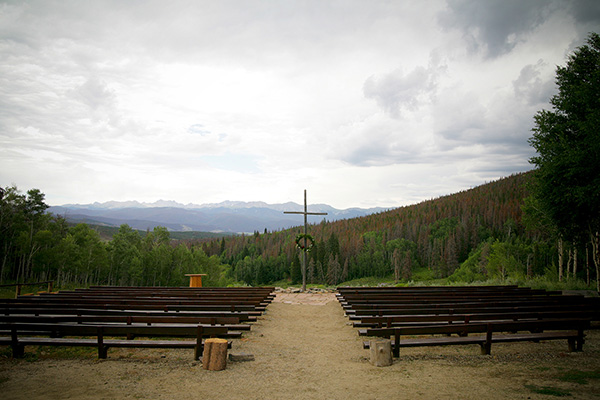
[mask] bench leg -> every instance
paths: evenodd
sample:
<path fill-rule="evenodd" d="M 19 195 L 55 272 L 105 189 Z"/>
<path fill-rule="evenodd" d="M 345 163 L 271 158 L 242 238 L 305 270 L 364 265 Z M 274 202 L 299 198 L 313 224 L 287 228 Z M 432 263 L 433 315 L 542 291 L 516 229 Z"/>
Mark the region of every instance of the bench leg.
<path fill-rule="evenodd" d="M 585 337 L 584 331 L 583 329 L 579 329 L 578 332 L 578 336 L 576 341 L 577 343 L 576 351 L 583 351 L 583 345 L 585 341 L 584 337 Z"/>
<path fill-rule="evenodd" d="M 101 359 L 105 359 L 107 358 L 107 354 L 108 348 L 107 346 L 99 345 L 98 348 L 98 358 Z"/>
<path fill-rule="evenodd" d="M 394 335 L 394 339 L 393 356 L 397 358 L 399 357 L 400 345 L 400 334 L 397 330 Z"/>
<path fill-rule="evenodd" d="M 203 352 L 201 340 L 200 338 L 200 342 L 199 344 L 197 343 L 194 349 L 194 360 L 199 360 Z"/>
<path fill-rule="evenodd" d="M 569 352 L 573 352 L 577 351 L 576 339 L 574 338 L 569 338 L 568 340 L 568 344 Z"/>
<path fill-rule="evenodd" d="M 107 355 L 108 347 L 104 345 L 103 340 L 103 330 L 102 328 L 98 328 L 97 332 L 98 350 L 98 358 L 101 359 L 106 359 Z"/>
<path fill-rule="evenodd" d="M 15 329 L 11 329 L 11 345 L 13 358 L 20 358 L 24 356 L 24 345 L 19 343 L 17 333 Z"/>
<path fill-rule="evenodd" d="M 196 344 L 194 350 L 194 360 L 199 360 L 203 352 L 202 335 L 203 337 L 203 328 L 202 326 L 198 326 L 197 333 L 197 338 Z"/>
<path fill-rule="evenodd" d="M 492 329 L 491 325 L 488 325 L 486 333 L 486 339 L 485 343 L 481 344 L 481 354 L 484 355 L 489 355 L 491 354 L 492 336 Z"/>

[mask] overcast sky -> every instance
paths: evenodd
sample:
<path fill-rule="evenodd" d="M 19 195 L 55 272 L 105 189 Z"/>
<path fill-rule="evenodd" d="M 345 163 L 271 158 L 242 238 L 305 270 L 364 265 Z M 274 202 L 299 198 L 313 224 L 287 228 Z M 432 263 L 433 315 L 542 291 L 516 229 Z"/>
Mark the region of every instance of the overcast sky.
<path fill-rule="evenodd" d="M 41 189 L 50 205 L 115 200 L 173 200 L 183 203 L 212 203 L 227 200 L 301 203 L 306 188 L 309 203 L 326 203 L 338 208 L 406 205 L 467 189 L 531 168 L 528 160 L 534 153 L 528 142 L 536 111 L 549 107 L 548 99 L 555 93 L 555 70 L 575 48 L 584 44 L 589 31 L 600 31 L 600 1 L 592 0 L 325 1 L 222 1 L 49 1 L 0 1 L 0 186 L 16 185 L 20 190 Z"/>

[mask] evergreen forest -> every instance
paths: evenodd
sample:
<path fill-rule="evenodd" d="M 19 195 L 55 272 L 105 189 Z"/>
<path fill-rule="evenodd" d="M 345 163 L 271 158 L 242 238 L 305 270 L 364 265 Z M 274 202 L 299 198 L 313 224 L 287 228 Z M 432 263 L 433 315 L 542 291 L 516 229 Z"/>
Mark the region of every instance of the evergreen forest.
<path fill-rule="evenodd" d="M 492 281 L 523 281 L 541 277 L 557 282 L 559 268 L 565 271 L 561 279 L 588 282 L 596 278 L 587 246 L 559 245 L 558 239 L 534 224 L 529 228 L 522 212 L 532 172 L 518 174 L 462 192 L 359 218 L 314 224 L 308 227 L 315 244 L 307 253 L 307 283 L 330 285 L 370 277 L 401 283 L 428 281 L 466 283 Z M 203 283 L 208 286 L 242 285 L 295 284 L 302 282 L 300 251 L 295 240 L 302 228 L 210 239 L 174 240 L 167 229 L 159 227 L 143 233 L 123 224 L 109 241 L 103 239 L 94 227 L 84 224 L 70 226 L 64 218 L 46 212 L 45 195 L 36 188 L 23 193 L 13 186 L 3 190 L 0 206 L 0 243 L 2 252 L 0 276 L 2 283 L 54 280 L 58 286 L 119 285 L 164 286 L 186 286 L 188 273 L 207 273 Z"/>

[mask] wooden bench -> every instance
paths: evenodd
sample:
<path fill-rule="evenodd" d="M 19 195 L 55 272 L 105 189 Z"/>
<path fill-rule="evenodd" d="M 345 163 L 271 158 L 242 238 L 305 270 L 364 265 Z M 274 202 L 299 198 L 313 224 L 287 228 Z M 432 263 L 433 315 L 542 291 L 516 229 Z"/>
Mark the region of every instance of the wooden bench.
<path fill-rule="evenodd" d="M 494 304 L 479 303 L 475 304 L 458 304 L 453 306 L 437 307 L 419 307 L 418 304 L 399 309 L 354 310 L 355 312 L 346 312 L 350 320 L 358 320 L 367 316 L 378 316 L 382 317 L 387 316 L 412 315 L 470 314 L 487 313 L 533 312 L 556 311 L 571 311 L 590 310 L 590 306 L 583 304 L 542 304 L 536 305 L 515 303 L 507 304 Z"/>
<path fill-rule="evenodd" d="M 582 303 L 600 306 L 600 299 L 586 298 L 582 296 L 565 296 L 559 291 L 549 291 L 537 289 L 509 287 L 479 287 L 418 287 L 368 288 L 339 288 L 338 300 L 347 309 L 401 308 L 411 304 L 418 304 L 422 306 L 429 304 L 440 305 L 444 304 L 448 305 L 460 303 L 499 303 L 503 302 L 548 303 L 557 302 L 561 304 L 569 303 Z"/>
<path fill-rule="evenodd" d="M 0 315 L 4 315 L 8 316 L 13 315 L 73 315 L 77 316 L 98 315 L 134 316 L 147 317 L 154 316 L 159 317 L 180 316 L 185 317 L 214 318 L 218 321 L 222 318 L 234 318 L 241 322 L 251 322 L 257 320 L 257 312 L 225 311 L 181 311 L 147 310 L 129 310 L 97 308 L 84 308 L 62 307 L 55 305 L 22 305 L 8 306 L 0 304 Z"/>
<path fill-rule="evenodd" d="M 257 300 L 261 303 L 269 303 L 275 298 L 274 288 L 270 287 L 254 288 L 206 288 L 174 287 L 93 287 L 88 289 L 77 289 L 73 291 L 60 291 L 59 295 L 82 296 L 107 296 L 134 297 L 138 298 L 145 297 L 161 298 L 168 297 L 173 298 L 178 297 L 192 299 L 219 299 Z"/>
<path fill-rule="evenodd" d="M 65 323 L 65 322 L 82 324 L 83 323 L 121 323 L 129 325 L 136 324 L 145 324 L 149 325 L 156 324 L 199 324 L 215 326 L 223 326 L 230 330 L 250 330 L 250 325 L 246 324 L 239 324 L 239 317 L 197 317 L 175 316 L 144 316 L 122 315 L 87 315 L 83 316 L 75 315 L 44 315 L 40 316 L 30 315 L 11 315 L 0 315 L 0 330 L 4 323 L 13 323 L 17 322 L 24 323 Z"/>
<path fill-rule="evenodd" d="M 142 303 L 130 304 L 126 302 L 79 302 L 43 301 L 29 301 L 21 297 L 15 300 L 0 299 L 0 310 L 7 308 L 27 307 L 34 308 L 53 308 L 69 306 L 73 308 L 88 309 L 127 310 L 158 310 L 166 312 L 173 311 L 192 311 L 239 312 L 245 312 L 256 317 L 262 314 L 266 307 L 258 307 L 251 305 L 218 305 L 191 305 L 189 304 L 183 305 L 164 303 Z"/>
<path fill-rule="evenodd" d="M 430 314 L 408 315 L 378 316 L 362 316 L 359 322 L 354 322 L 353 326 L 359 328 L 370 328 L 395 327 L 415 325 L 439 325 L 457 323 L 489 322 L 498 321 L 509 321 L 566 318 L 573 318 L 596 319 L 600 311 L 594 310 L 549 310 L 545 311 L 506 312 L 502 313 L 475 313 L 453 314 Z"/>
<path fill-rule="evenodd" d="M 117 297 L 87 297 L 61 296 L 57 294 L 56 295 L 40 296 L 21 296 L 13 301 L 16 303 L 21 302 L 33 303 L 76 304 L 89 304 L 124 305 L 133 306 L 137 305 L 182 306 L 218 306 L 241 307 L 245 306 L 251 309 L 264 310 L 267 304 L 251 300 L 212 299 L 206 300 L 177 298 L 173 299 L 165 298 L 139 298 Z"/>
<path fill-rule="evenodd" d="M 480 344 L 482 354 L 490 354 L 492 343 L 514 342 L 521 341 L 532 341 L 566 339 L 569 345 L 569 351 L 581 351 L 584 343 L 584 330 L 589 328 L 590 319 L 545 319 L 532 321 L 500 321 L 484 323 L 433 325 L 407 327 L 373 328 L 358 331 L 362 335 L 393 338 L 392 342 L 393 354 L 397 358 L 401 347 Z M 401 339 L 402 336 L 430 335 L 451 335 L 456 333 L 457 336 Z M 500 335 L 499 332 L 522 332 Z M 370 342 L 364 342 L 363 347 L 368 348 Z M 469 334 L 486 334 L 477 336 L 469 336 Z"/>
<path fill-rule="evenodd" d="M 341 303 L 342 307 L 346 310 L 381 309 L 400 309 L 412 305 L 418 304 L 422 307 L 453 307 L 454 305 L 469 304 L 532 304 L 595 304 L 594 302 L 580 296 L 566 297 L 551 296 L 547 297 L 517 297 L 505 298 L 501 297 L 477 298 L 468 298 L 470 297 L 452 299 L 444 298 L 416 299 L 407 299 L 397 300 L 393 299 L 385 300 L 381 299 L 370 301 L 365 301 L 349 303 Z"/>
<path fill-rule="evenodd" d="M 11 336 L 2 338 L 0 343 L 12 345 L 14 356 L 22 355 L 24 345 L 40 345 L 97 346 L 100 358 L 105 358 L 108 347 L 149 347 L 194 348 L 196 359 L 202 348 L 202 337 L 215 336 L 229 338 L 241 337 L 241 330 L 250 330 L 250 325 L 241 322 L 254 321 L 272 300 L 274 288 L 180 288 L 158 287 L 95 287 L 90 289 L 85 289 L 33 296 L 21 296 L 14 300 L 0 299 L 0 332 Z M 136 337 L 196 337 L 196 341 L 184 340 L 132 340 Z"/>
<path fill-rule="evenodd" d="M 198 360 L 203 351 L 203 337 L 223 336 L 228 334 L 227 328 L 215 326 L 163 326 L 107 325 L 97 324 L 93 325 L 77 324 L 35 324 L 15 323 L 10 325 L 11 337 L 0 337 L 0 345 L 9 345 L 12 349 L 13 357 L 23 357 L 25 345 L 73 346 L 98 347 L 98 358 L 103 359 L 107 357 L 107 352 L 110 347 L 143 348 L 194 348 L 194 359 Z M 195 337 L 195 340 L 134 340 L 106 339 L 106 337 L 132 337 L 134 336 L 155 338 L 161 336 L 176 337 L 174 336 Z M 51 337 L 27 337 L 22 335 L 38 334 L 43 332 Z M 96 338 L 67 338 L 63 336 L 92 337 Z M 230 340 L 227 347 L 231 347 Z"/>

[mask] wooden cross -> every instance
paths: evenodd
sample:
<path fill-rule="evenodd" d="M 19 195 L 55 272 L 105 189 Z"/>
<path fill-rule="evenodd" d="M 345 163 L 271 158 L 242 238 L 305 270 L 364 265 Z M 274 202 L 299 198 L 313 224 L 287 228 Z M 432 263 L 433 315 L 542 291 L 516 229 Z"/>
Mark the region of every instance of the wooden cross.
<path fill-rule="evenodd" d="M 284 211 L 284 214 L 304 214 L 304 248 L 302 252 L 302 281 L 303 279 L 302 288 L 302 292 L 306 291 L 306 253 L 308 250 L 308 245 L 306 236 L 307 234 L 307 225 L 308 227 L 307 218 L 308 215 L 327 215 L 327 213 L 320 212 L 307 212 L 307 203 L 306 188 L 304 191 L 304 211 Z"/>

